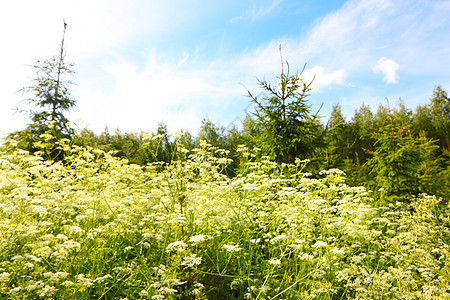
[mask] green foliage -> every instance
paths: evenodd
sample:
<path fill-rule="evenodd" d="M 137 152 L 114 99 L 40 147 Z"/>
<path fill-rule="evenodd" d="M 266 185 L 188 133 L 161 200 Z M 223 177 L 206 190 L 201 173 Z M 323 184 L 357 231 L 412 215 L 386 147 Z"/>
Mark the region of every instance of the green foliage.
<path fill-rule="evenodd" d="M 224 148 L 225 144 L 225 130 L 223 127 L 216 125 L 211 121 L 208 119 L 203 119 L 198 133 L 198 144 L 200 144 L 200 141 L 205 141 L 210 144 L 220 148 Z"/>
<path fill-rule="evenodd" d="M 106 152 L 113 152 L 114 156 L 126 159 L 131 163 L 137 164 L 142 166 L 154 162 L 170 163 L 176 154 L 174 150 L 177 144 L 181 144 L 188 149 L 193 149 L 196 144 L 189 132 L 182 132 L 175 134 L 168 133 L 167 126 L 162 122 L 158 124 L 156 131 L 150 134 L 144 132 L 136 133 L 132 133 L 128 132 L 124 133 L 117 129 L 114 134 L 110 134 L 107 128 L 99 135 L 85 128 L 74 136 L 74 143 L 80 146 L 88 146 L 100 149 Z"/>
<path fill-rule="evenodd" d="M 31 152 L 35 152 L 39 148 L 34 144 L 40 141 L 42 134 L 50 134 L 54 136 L 54 141 L 64 138 L 70 139 L 74 132 L 70 125 L 65 113 L 74 107 L 77 102 L 70 96 L 70 88 L 73 83 L 64 77 L 74 74 L 73 64 L 65 62 L 64 37 L 67 23 L 64 23 L 64 31 L 59 54 L 51 59 L 37 62 L 33 67 L 36 71 L 36 77 L 33 81 L 33 85 L 20 89 L 24 93 L 32 95 L 24 101 L 35 108 L 29 112 L 31 122 L 24 130 L 16 132 L 10 134 L 10 138 L 19 141 L 18 146 Z M 51 156 L 48 159 L 62 159 L 64 154 L 54 149 L 48 152 Z M 49 143 L 49 139 L 45 139 L 45 143 Z"/>
<path fill-rule="evenodd" d="M 349 138 L 349 127 L 342 113 L 340 105 L 335 105 L 332 109 L 331 115 L 327 125 L 326 143 L 328 147 L 326 155 L 327 155 L 327 165 L 338 168 L 343 166 L 345 164 L 344 160 L 349 156 L 352 142 Z"/>
<path fill-rule="evenodd" d="M 431 118 L 434 129 L 436 135 L 436 139 L 440 141 L 441 148 L 446 150 L 446 154 L 450 159 L 450 99 L 447 95 L 447 92 L 443 90 L 440 86 L 437 86 L 433 92 L 433 95 L 431 99 L 430 109 L 432 118 Z"/>
<path fill-rule="evenodd" d="M 376 186 L 384 190 L 387 195 L 408 199 L 413 195 L 417 195 L 424 192 L 430 192 L 429 186 L 435 179 L 438 164 L 435 158 L 433 158 L 433 153 L 437 147 L 433 142 L 423 137 L 416 138 L 411 134 L 410 125 L 403 123 L 399 118 L 394 119 L 390 113 L 391 119 L 391 123 L 381 128 L 374 134 L 376 150 L 372 152 L 373 158 L 367 161 L 376 182 Z"/>
<path fill-rule="evenodd" d="M 352 119 L 351 128 L 351 134 L 354 140 L 353 144 L 352 142 L 353 147 L 351 155 L 353 160 L 362 165 L 364 163 L 371 157 L 370 151 L 374 150 L 374 144 L 375 140 L 372 135 L 375 130 L 374 125 L 374 117 L 369 106 L 363 104 L 355 113 Z"/>
<path fill-rule="evenodd" d="M 259 81 L 260 87 L 268 95 L 260 99 L 248 91 L 248 95 L 257 106 L 255 113 L 257 126 L 260 128 L 260 134 L 257 139 L 258 147 L 261 147 L 264 152 L 275 158 L 277 162 L 292 163 L 298 158 L 305 158 L 313 156 L 316 149 L 322 144 L 320 141 L 320 125 L 317 119 L 317 115 L 311 115 L 309 110 L 310 106 L 306 105 L 306 99 L 311 88 L 312 81 L 307 84 L 302 76 L 304 68 L 300 73 L 293 75 L 289 75 L 289 64 L 288 70 L 285 74 L 282 67 L 281 77 L 277 77 L 277 83 L 275 87 L 271 86 L 267 81 Z"/>
<path fill-rule="evenodd" d="M 387 106 L 380 105 L 374 116 L 369 107 L 363 104 L 355 113 L 350 122 L 344 119 L 338 105 L 334 107 L 327 127 L 326 141 L 327 145 L 325 154 L 327 158 L 326 166 L 342 168 L 348 175 L 347 182 L 353 184 L 361 184 L 376 190 L 382 187 L 384 197 L 388 195 L 401 197 L 424 192 L 442 197 L 446 201 L 450 198 L 449 189 L 450 180 L 449 173 L 450 160 L 447 148 L 446 119 L 446 110 L 448 99 L 445 91 L 437 87 L 429 104 L 417 107 L 415 111 L 408 110 L 400 99 L 397 107 L 392 110 Z"/>
<path fill-rule="evenodd" d="M 435 131 L 433 127 L 432 121 L 431 110 L 430 110 L 428 105 L 420 105 L 416 107 L 412 122 L 412 126 L 413 132 L 415 135 L 424 134 L 429 138 L 435 138 L 435 135 L 433 134 Z"/>

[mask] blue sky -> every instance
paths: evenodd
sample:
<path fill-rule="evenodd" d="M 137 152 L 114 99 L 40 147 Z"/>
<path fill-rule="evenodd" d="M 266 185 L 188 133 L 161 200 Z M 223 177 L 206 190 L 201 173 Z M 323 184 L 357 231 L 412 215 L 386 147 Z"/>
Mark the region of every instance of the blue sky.
<path fill-rule="evenodd" d="M 72 94 L 78 101 L 77 106 L 69 115 L 70 119 L 81 127 L 86 127 L 99 133 L 107 126 L 111 132 L 118 128 L 123 132 L 154 131 L 158 123 L 164 120 L 170 131 L 189 130 L 195 135 L 204 117 L 222 126 L 239 125 L 241 119 L 252 110 L 246 96 L 246 88 L 259 95 L 257 78 L 274 83 L 281 70 L 278 46 L 282 45 L 283 59 L 289 61 L 292 73 L 307 65 L 304 75 L 307 81 L 316 75 L 309 102 L 314 112 L 324 103 L 320 113 L 326 121 L 334 104 L 340 104 L 346 117 L 350 118 L 364 102 L 374 110 L 388 98 L 392 106 L 401 98 L 409 109 L 428 102 L 436 84 L 450 92 L 450 1 L 378 0 L 320 1 L 268 0 L 256 1 L 230 0 L 226 1 L 186 0 L 81 0 L 77 1 L 57 0 L 16 0 L 3 4 L 0 13 L 3 45 L 0 49 L 0 131 L 4 133 L 23 128 L 28 120 L 13 111 L 23 97 L 17 90 L 29 84 L 34 75 L 30 65 L 41 59 L 56 56 L 62 33 L 63 18 L 68 24 L 66 39 L 67 60 L 74 62 L 76 72 Z"/>

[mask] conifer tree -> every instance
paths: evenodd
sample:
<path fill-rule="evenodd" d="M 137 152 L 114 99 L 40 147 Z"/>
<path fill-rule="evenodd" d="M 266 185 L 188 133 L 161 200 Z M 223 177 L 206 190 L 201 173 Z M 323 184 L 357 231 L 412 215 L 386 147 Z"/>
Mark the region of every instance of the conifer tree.
<path fill-rule="evenodd" d="M 432 119 L 433 126 L 435 131 L 435 138 L 439 140 L 441 148 L 447 152 L 448 157 L 450 157 L 450 99 L 448 96 L 446 91 L 441 88 L 441 86 L 436 86 L 431 99 L 431 103 L 430 107 Z"/>
<path fill-rule="evenodd" d="M 71 139 L 74 132 L 65 114 L 76 105 L 76 101 L 72 98 L 70 89 L 73 83 L 68 77 L 74 73 L 73 68 L 74 64 L 66 62 L 64 43 L 67 24 L 68 23 L 64 22 L 64 29 L 59 51 L 59 54 L 50 59 L 42 60 L 38 60 L 36 64 L 32 66 L 36 71 L 36 77 L 30 86 L 23 87 L 20 91 L 29 97 L 23 101 L 34 108 L 28 111 L 22 109 L 18 111 L 28 113 L 31 121 L 24 130 L 10 134 L 9 138 L 14 139 L 19 142 L 19 147 L 33 152 L 40 150 L 44 147 L 47 158 L 54 159 L 61 156 L 61 152 L 56 145 L 58 140 L 64 138 Z"/>
<path fill-rule="evenodd" d="M 289 64 L 287 64 L 288 71 L 285 73 L 283 68 L 284 64 L 282 59 L 282 70 L 281 75 L 277 78 L 277 82 L 276 86 L 272 86 L 266 81 L 259 81 L 260 86 L 264 92 L 268 95 L 260 99 L 248 91 L 248 95 L 256 105 L 255 115 L 257 124 L 261 129 L 258 142 L 263 151 L 274 157 L 277 162 L 289 163 L 293 163 L 296 158 L 310 158 L 319 144 L 318 138 L 320 125 L 317 119 L 317 114 L 313 115 L 310 112 L 310 106 L 306 104 L 306 99 L 310 94 L 312 82 L 306 82 L 302 76 L 305 66 L 301 72 L 294 75 L 290 75 Z"/>
<path fill-rule="evenodd" d="M 373 136 L 376 140 L 375 145 L 375 150 L 370 153 L 374 156 L 367 163 L 375 180 L 375 187 L 381 188 L 387 195 L 399 200 L 409 200 L 410 196 L 425 192 L 426 193 L 434 193 L 433 183 L 436 179 L 438 168 L 438 162 L 433 153 L 437 147 L 433 141 L 427 139 L 423 136 L 417 137 L 413 136 L 411 130 L 411 125 L 393 117 L 393 115 L 388 108 L 388 115 L 390 122 L 373 134 Z"/>

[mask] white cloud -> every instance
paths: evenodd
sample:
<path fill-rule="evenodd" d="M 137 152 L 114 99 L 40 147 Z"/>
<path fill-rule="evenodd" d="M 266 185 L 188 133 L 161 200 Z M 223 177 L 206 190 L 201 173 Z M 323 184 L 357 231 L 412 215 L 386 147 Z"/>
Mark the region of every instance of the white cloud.
<path fill-rule="evenodd" d="M 186 64 L 190 63 L 188 54 L 183 55 L 177 60 L 168 61 L 153 53 L 148 55 L 144 66 L 125 60 L 115 62 L 105 66 L 105 71 L 114 78 L 114 83 L 109 92 L 94 96 L 88 95 L 77 107 L 83 117 L 95 121 L 95 115 L 100 111 L 102 115 L 108 116 L 107 125 L 103 120 L 89 124 L 89 127 L 99 131 L 106 125 L 111 129 L 118 128 L 127 131 L 150 130 L 162 121 L 169 125 L 169 130 L 196 129 L 200 125 L 200 121 L 205 115 L 205 111 L 217 110 L 219 115 L 221 109 L 226 111 L 228 104 L 227 99 L 237 88 L 230 88 L 227 82 L 220 82 L 219 71 L 191 67 Z M 235 86 L 241 88 L 236 81 Z"/>
<path fill-rule="evenodd" d="M 310 57 L 321 57 L 325 54 L 331 60 L 337 57 L 344 58 L 352 58 L 346 60 L 345 63 L 350 63 L 358 58 L 354 54 L 364 55 L 368 49 L 367 44 L 371 39 L 376 40 L 379 36 L 379 32 L 384 30 L 383 20 L 391 15 L 392 2 L 389 0 L 355 0 L 346 2 L 344 6 L 338 10 L 329 14 L 324 17 L 317 20 L 304 39 L 299 39 L 299 47 L 304 55 Z M 341 59 L 340 63 L 344 63 Z M 358 59 L 355 63 L 359 63 Z"/>
<path fill-rule="evenodd" d="M 254 76 L 268 75 L 272 76 L 279 73 L 280 67 L 280 55 L 277 47 L 281 44 L 283 49 L 283 59 L 289 61 L 292 68 L 301 68 L 305 62 L 316 66 L 306 71 L 309 74 L 316 73 L 315 88 L 321 88 L 331 84 L 344 84 L 346 80 L 350 80 L 354 73 L 372 67 L 371 64 L 376 54 L 386 41 L 382 40 L 388 35 L 386 20 L 391 17 L 395 10 L 394 2 L 387 0 L 353 0 L 347 2 L 342 8 L 319 19 L 313 24 L 306 34 L 298 36 L 281 37 L 273 40 L 266 44 L 243 54 L 239 61 L 240 65 L 252 70 Z"/>
<path fill-rule="evenodd" d="M 233 18 L 229 21 L 232 23 L 239 22 L 237 21 L 248 19 L 253 21 L 261 19 L 269 14 L 275 10 L 283 1 L 284 0 L 276 0 L 262 1 L 258 0 L 253 2 L 253 6 L 242 15 Z"/>
<path fill-rule="evenodd" d="M 310 80 L 308 79 L 315 76 L 312 88 L 316 90 L 329 85 L 336 84 L 340 85 L 344 84 L 347 73 L 344 69 L 340 69 L 328 74 L 324 67 L 318 66 L 314 66 L 314 67 L 305 71 L 305 79 Z"/>
<path fill-rule="evenodd" d="M 398 83 L 398 76 L 397 71 L 399 68 L 399 64 L 394 61 L 395 60 L 388 59 L 384 57 L 382 57 L 377 61 L 377 65 L 373 68 L 373 71 L 377 73 L 381 72 L 384 76 L 383 80 L 387 83 L 390 84 L 394 83 Z"/>

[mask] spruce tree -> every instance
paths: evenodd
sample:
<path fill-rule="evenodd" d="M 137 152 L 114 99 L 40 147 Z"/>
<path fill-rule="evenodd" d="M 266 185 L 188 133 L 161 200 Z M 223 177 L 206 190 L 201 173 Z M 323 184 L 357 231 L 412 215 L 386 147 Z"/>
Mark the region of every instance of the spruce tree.
<path fill-rule="evenodd" d="M 305 103 L 311 89 L 312 82 L 306 82 L 302 75 L 305 68 L 299 73 L 290 76 L 289 64 L 287 64 L 287 72 L 284 72 L 283 61 L 281 75 L 277 78 L 277 82 L 276 86 L 272 86 L 266 81 L 259 81 L 260 86 L 267 95 L 261 99 L 254 95 L 248 90 L 248 94 L 252 101 L 256 104 L 255 121 L 261 130 L 261 135 L 259 135 L 257 144 L 261 147 L 263 151 L 272 156 L 280 163 L 293 163 L 296 158 L 311 158 L 317 148 L 321 144 L 320 124 L 317 120 L 317 114 L 314 115 L 310 113 L 310 106 Z"/>
<path fill-rule="evenodd" d="M 52 159 L 57 159 L 62 157 L 62 152 L 61 147 L 57 145 L 62 138 L 69 139 L 73 137 L 74 131 L 69 122 L 66 113 L 76 105 L 76 101 L 71 97 L 71 87 L 73 83 L 68 77 L 74 73 L 73 69 L 74 64 L 66 61 L 64 43 L 67 24 L 68 23 L 64 22 L 64 29 L 58 55 L 46 60 L 38 60 L 36 64 L 32 66 L 36 73 L 36 77 L 30 86 L 23 87 L 20 91 L 29 97 L 24 99 L 25 103 L 32 106 L 31 110 L 18 109 L 18 111 L 28 113 L 31 121 L 24 130 L 15 132 L 10 134 L 9 138 L 17 141 L 20 148 L 30 151 L 30 152 L 43 151 L 45 158 Z"/>

